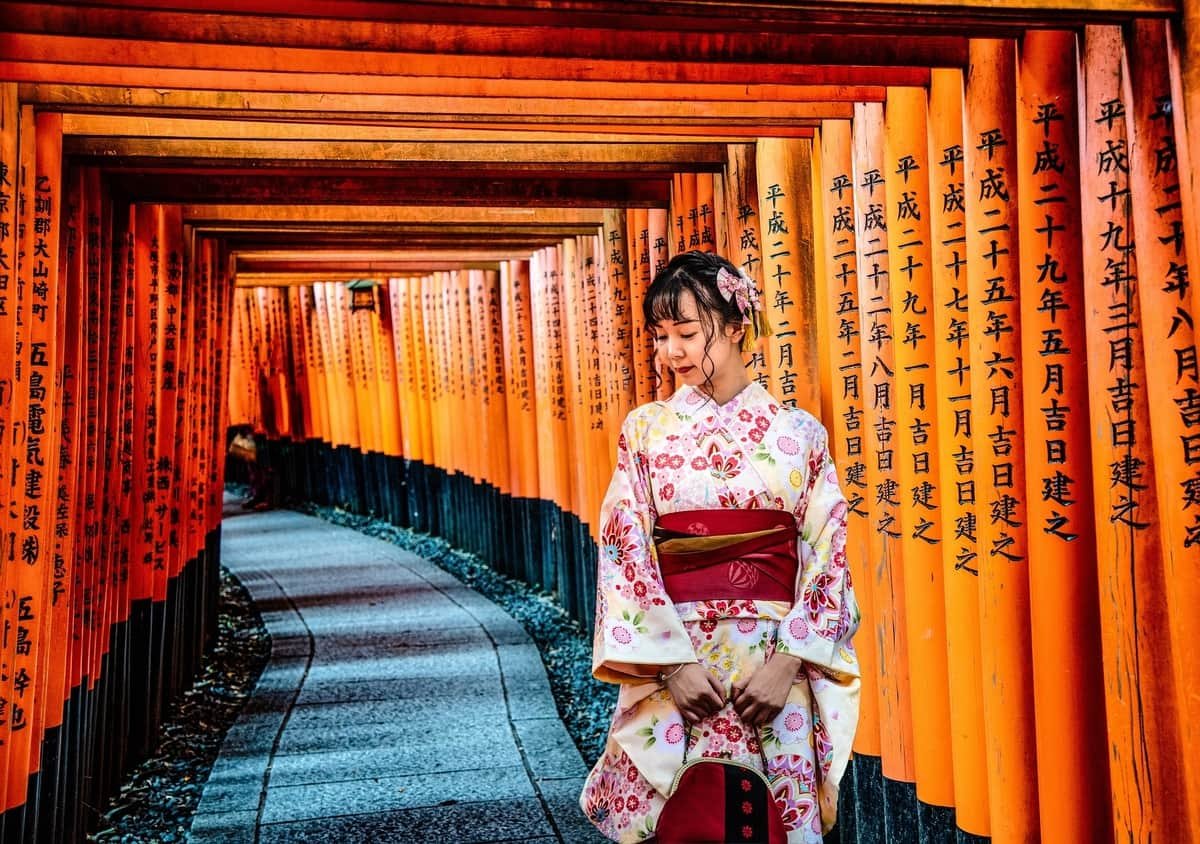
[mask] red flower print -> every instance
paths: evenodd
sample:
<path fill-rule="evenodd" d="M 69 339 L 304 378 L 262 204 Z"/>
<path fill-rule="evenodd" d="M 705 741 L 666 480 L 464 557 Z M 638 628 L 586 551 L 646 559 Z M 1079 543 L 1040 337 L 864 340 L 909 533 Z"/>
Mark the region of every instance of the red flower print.
<path fill-rule="evenodd" d="M 668 465 L 670 455 L 663 453 L 655 455 L 654 462 L 654 466 L 659 469 L 664 468 Z"/>
<path fill-rule="evenodd" d="M 763 439 L 763 432 L 756 428 L 750 430 L 748 434 L 749 438 L 756 443 L 761 443 Z"/>
<path fill-rule="evenodd" d="M 753 827 L 749 825 L 745 825 L 742 829 L 742 834 L 743 838 L 748 840 L 752 838 L 754 833 Z"/>
<path fill-rule="evenodd" d="M 744 801 L 741 805 L 741 809 L 743 813 L 748 815 L 753 813 L 753 804 L 749 801 Z"/>
<path fill-rule="evenodd" d="M 824 611 L 835 608 L 836 602 L 830 593 L 834 584 L 832 576 L 823 572 L 816 575 L 804 591 L 803 599 L 809 611 L 810 619 L 817 621 Z"/>
<path fill-rule="evenodd" d="M 738 418 L 742 421 L 749 422 L 753 419 L 752 415 L 749 410 L 743 408 L 738 412 Z"/>
<path fill-rule="evenodd" d="M 631 564 L 627 564 L 624 568 L 623 573 L 626 580 L 631 582 L 635 580 L 636 574 L 635 567 Z"/>
<path fill-rule="evenodd" d="M 702 471 L 706 469 L 708 464 L 704 457 L 697 456 L 691 462 L 691 467 L 697 471 Z"/>
<path fill-rule="evenodd" d="M 683 466 L 684 462 L 684 458 L 680 455 L 671 455 L 669 461 L 669 467 L 672 469 L 677 470 Z"/>
<path fill-rule="evenodd" d="M 637 810 L 640 804 L 639 798 L 635 795 L 629 795 L 625 801 L 625 807 L 628 811 L 633 812 Z"/>
<path fill-rule="evenodd" d="M 709 633 L 716 631 L 716 620 L 703 620 L 699 622 L 699 627 L 702 632 Z"/>
<path fill-rule="evenodd" d="M 751 735 L 747 737 L 747 748 L 750 753 L 758 753 L 761 746 L 756 735 Z"/>
<path fill-rule="evenodd" d="M 730 725 L 727 732 L 727 737 L 730 742 L 736 742 L 741 740 L 744 734 L 742 728 L 736 725 Z"/>
<path fill-rule="evenodd" d="M 631 782 L 631 783 L 636 781 L 639 775 L 638 770 L 634 767 L 631 766 L 627 772 L 626 777 L 627 781 Z"/>
<path fill-rule="evenodd" d="M 749 780 L 741 780 L 740 784 L 742 792 L 748 792 L 751 790 L 752 786 Z"/>
<path fill-rule="evenodd" d="M 647 592 L 647 588 L 644 582 L 639 580 L 634 583 L 633 588 L 634 593 L 639 597 L 644 597 Z"/>
<path fill-rule="evenodd" d="M 760 430 L 765 432 L 770 426 L 770 422 L 767 418 L 762 416 L 758 416 L 755 420 L 755 424 Z"/>
<path fill-rule="evenodd" d="M 626 803 L 625 798 L 621 796 L 617 796 L 613 801 L 613 809 L 618 812 L 620 812 L 624 810 Z"/>
<path fill-rule="evenodd" d="M 669 501 L 673 498 L 675 490 L 674 489 L 673 484 L 668 483 L 663 485 L 660 490 L 660 498 L 665 501 Z"/>
<path fill-rule="evenodd" d="M 602 533 L 601 542 L 601 558 L 614 563 L 619 563 L 636 552 L 637 546 L 634 536 L 633 523 L 623 518 L 618 511 L 609 519 Z"/>
<path fill-rule="evenodd" d="M 722 717 L 715 719 L 715 720 L 712 726 L 713 731 L 723 735 L 727 734 L 730 729 L 730 724 L 727 718 Z"/>
<path fill-rule="evenodd" d="M 711 465 L 710 474 L 718 480 L 729 480 L 740 474 L 740 467 L 738 459 L 732 455 L 727 456 L 719 454 L 714 447 L 710 452 L 709 461 Z"/>

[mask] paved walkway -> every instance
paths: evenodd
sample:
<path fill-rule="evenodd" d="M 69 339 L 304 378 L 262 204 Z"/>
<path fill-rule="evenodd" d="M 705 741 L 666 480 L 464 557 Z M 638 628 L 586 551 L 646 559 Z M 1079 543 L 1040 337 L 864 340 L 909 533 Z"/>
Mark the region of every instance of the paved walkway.
<path fill-rule="evenodd" d="M 575 803 L 586 768 L 555 711 L 543 664 L 524 630 L 504 611 L 428 561 L 382 541 L 289 510 L 247 514 L 228 507 L 223 529 L 222 560 L 251 592 L 272 637 L 272 656 L 247 707 L 228 735 L 204 791 L 190 834 L 194 841 L 269 842 L 298 841 L 579 842 L 600 841 Z"/>

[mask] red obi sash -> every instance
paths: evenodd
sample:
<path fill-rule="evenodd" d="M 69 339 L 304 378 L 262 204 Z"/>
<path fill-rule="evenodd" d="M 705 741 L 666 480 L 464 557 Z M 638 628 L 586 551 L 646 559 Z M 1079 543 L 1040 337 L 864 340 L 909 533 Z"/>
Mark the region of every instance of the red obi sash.
<path fill-rule="evenodd" d="M 654 526 L 653 536 L 665 589 L 673 602 L 746 599 L 794 602 L 794 583 L 798 572 L 797 533 L 794 516 L 786 511 L 765 509 L 713 509 L 681 511 L 660 516 Z"/>

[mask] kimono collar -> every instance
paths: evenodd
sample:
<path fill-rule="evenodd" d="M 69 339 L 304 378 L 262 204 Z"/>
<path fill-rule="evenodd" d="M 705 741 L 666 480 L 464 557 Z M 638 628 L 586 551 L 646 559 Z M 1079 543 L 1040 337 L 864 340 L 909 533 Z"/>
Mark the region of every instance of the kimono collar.
<path fill-rule="evenodd" d="M 723 422 L 732 418 L 743 408 L 771 402 L 770 395 L 755 381 L 751 380 L 743 389 L 724 404 L 718 404 L 695 387 L 684 385 L 670 399 L 671 409 L 681 417 L 693 418 L 715 416 L 717 420 Z"/>

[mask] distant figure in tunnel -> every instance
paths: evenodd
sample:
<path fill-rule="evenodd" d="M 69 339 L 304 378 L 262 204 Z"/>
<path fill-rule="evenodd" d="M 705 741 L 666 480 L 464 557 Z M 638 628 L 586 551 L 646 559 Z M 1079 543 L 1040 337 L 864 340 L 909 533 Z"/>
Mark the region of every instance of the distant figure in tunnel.
<path fill-rule="evenodd" d="M 683 764 L 707 757 L 732 759 L 766 772 L 776 805 L 714 799 L 707 817 L 690 821 L 717 827 L 706 840 L 766 840 L 763 815 L 780 812 L 787 842 L 819 842 L 836 819 L 838 786 L 849 757 L 858 714 L 859 670 L 851 639 L 860 621 L 845 558 L 847 502 L 840 490 L 826 431 L 816 417 L 784 405 L 749 377 L 742 354 L 768 329 L 754 282 L 722 257 L 692 251 L 677 256 L 655 277 L 644 298 L 644 318 L 655 339 L 657 352 L 682 384 L 671 398 L 639 406 L 627 416 L 619 436 L 616 468 L 602 507 L 593 674 L 622 686 L 604 752 L 585 782 L 579 803 L 603 834 L 615 841 L 680 840 L 658 822 Z"/>

